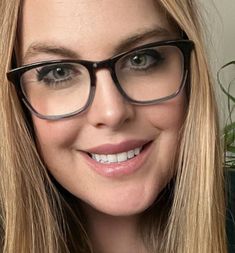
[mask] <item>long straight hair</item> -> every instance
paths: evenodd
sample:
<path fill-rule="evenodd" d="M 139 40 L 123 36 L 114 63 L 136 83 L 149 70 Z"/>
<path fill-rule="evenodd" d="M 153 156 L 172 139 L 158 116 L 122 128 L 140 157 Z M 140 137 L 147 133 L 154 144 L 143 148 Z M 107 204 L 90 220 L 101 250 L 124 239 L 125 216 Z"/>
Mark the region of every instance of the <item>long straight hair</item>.
<path fill-rule="evenodd" d="M 213 87 L 206 59 L 199 12 L 195 2 L 190 0 L 159 0 L 158 2 L 167 16 L 174 20 L 177 25 L 195 44 L 195 49 L 192 55 L 190 80 L 189 101 L 186 120 L 182 131 L 175 179 L 170 203 L 168 202 L 168 211 L 164 218 L 158 220 L 157 228 L 150 224 L 142 231 L 148 231 L 142 236 L 151 253 L 227 253 L 225 234 L 225 216 L 224 183 L 217 111 Z M 6 73 L 11 67 L 12 54 L 15 43 L 18 16 L 21 0 L 1 0 L 0 6 L 0 129 L 0 220 L 1 252 L 6 253 L 70 253 L 92 252 L 88 237 L 84 228 L 84 221 L 81 215 L 72 208 L 74 200 L 58 188 L 49 175 L 39 156 L 32 136 L 27 125 L 27 121 L 14 87 L 6 80 Z M 149 211 L 149 217 L 153 219 L 158 213 Z"/>
<path fill-rule="evenodd" d="M 225 229 L 225 222 L 224 173 L 222 161 L 223 159 L 221 144 L 218 113 L 213 83 L 208 65 L 204 44 L 204 35 L 202 27 L 205 27 L 201 13 L 195 1 L 187 0 L 169 1 L 171 0 L 159 0 L 161 5 L 189 39 L 194 41 L 195 45 L 195 49 L 192 55 L 190 79 L 189 100 L 187 116 L 181 138 L 180 149 L 173 201 L 165 232 L 166 240 L 164 241 L 163 252 L 178 253 L 211 253 L 216 252 L 220 253 L 227 252 Z"/>

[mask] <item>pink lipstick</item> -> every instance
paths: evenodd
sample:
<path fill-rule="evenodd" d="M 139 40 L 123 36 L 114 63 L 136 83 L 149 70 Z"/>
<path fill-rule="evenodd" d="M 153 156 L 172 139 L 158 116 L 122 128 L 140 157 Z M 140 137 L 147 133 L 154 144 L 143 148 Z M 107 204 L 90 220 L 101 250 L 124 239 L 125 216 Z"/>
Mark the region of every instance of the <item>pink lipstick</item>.
<path fill-rule="evenodd" d="M 152 145 L 152 141 L 146 140 L 130 140 L 132 141 L 127 141 L 116 144 L 106 144 L 91 148 L 86 150 L 81 153 L 85 159 L 89 167 L 96 172 L 101 175 L 107 177 L 118 177 L 131 174 L 135 172 L 141 168 L 149 154 L 150 154 Z"/>

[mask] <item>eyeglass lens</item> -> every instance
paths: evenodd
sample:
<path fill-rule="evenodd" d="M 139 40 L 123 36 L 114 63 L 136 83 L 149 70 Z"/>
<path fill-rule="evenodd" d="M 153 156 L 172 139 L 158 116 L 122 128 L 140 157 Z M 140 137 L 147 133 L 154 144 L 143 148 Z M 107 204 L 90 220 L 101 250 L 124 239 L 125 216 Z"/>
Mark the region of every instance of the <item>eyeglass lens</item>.
<path fill-rule="evenodd" d="M 141 102 L 150 101 L 164 98 L 175 94 L 181 86 L 184 73 L 184 58 L 180 49 L 175 46 L 166 45 L 162 46 L 158 46 L 135 51 L 122 57 L 116 62 L 115 67 L 116 78 L 123 91 L 132 99 Z M 65 63 L 47 64 L 40 67 L 36 67 L 25 72 L 21 78 L 21 88 L 26 98 L 33 108 L 40 114 L 46 116 L 63 115 L 72 113 L 84 107 L 88 100 L 91 88 L 91 78 L 88 69 L 84 66 L 78 63 L 73 63 L 67 62 Z"/>

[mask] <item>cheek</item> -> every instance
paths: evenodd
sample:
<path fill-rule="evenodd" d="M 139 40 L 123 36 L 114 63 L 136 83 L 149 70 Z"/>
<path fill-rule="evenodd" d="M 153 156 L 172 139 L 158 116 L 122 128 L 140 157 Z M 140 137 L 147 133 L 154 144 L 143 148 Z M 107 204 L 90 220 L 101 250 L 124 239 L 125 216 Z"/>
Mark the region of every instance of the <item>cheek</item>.
<path fill-rule="evenodd" d="M 169 169 L 169 173 L 172 175 L 173 170 L 175 169 L 175 165 L 177 160 L 177 155 L 180 139 L 180 133 L 185 120 L 187 107 L 187 100 L 185 94 L 182 94 L 174 99 L 170 100 L 166 103 L 164 103 L 155 107 L 149 108 L 149 111 L 147 113 L 149 120 L 153 126 L 159 130 L 159 134 L 157 138 L 157 148 L 156 153 L 157 159 L 155 160 L 159 161 L 160 165 L 159 167 L 163 168 L 163 171 Z"/>
<path fill-rule="evenodd" d="M 79 130 L 82 126 L 82 120 L 78 121 L 74 120 L 50 121 L 42 120 L 38 118 L 33 116 L 33 122 L 36 139 L 37 144 L 39 151 L 45 160 L 50 159 L 54 152 L 56 152 L 60 149 L 74 145 L 74 140 L 76 140 L 79 133 Z"/>
<path fill-rule="evenodd" d="M 165 103 L 160 104 L 156 107 L 153 106 L 149 107 L 146 113 L 147 116 L 152 125 L 161 130 L 162 134 L 169 131 L 173 133 L 178 133 L 184 122 L 186 116 L 187 106 L 187 102 L 186 95 L 183 93 L 171 100 L 170 100 Z"/>

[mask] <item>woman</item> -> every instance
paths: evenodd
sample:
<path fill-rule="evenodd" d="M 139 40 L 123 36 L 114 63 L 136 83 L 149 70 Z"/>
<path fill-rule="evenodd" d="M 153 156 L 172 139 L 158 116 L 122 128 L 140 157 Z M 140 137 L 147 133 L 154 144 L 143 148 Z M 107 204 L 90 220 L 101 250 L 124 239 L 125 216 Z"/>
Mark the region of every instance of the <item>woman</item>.
<path fill-rule="evenodd" d="M 224 221 L 225 215 L 221 158 L 217 113 L 212 85 L 204 52 L 198 8 L 195 3 L 188 1 L 151 0 L 95 1 L 91 0 L 47 1 L 5 1 L 1 2 L 1 85 L 1 200 L 2 252 L 110 252 L 140 252 L 195 253 L 226 252 Z"/>

